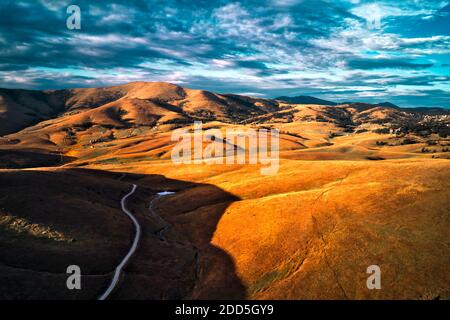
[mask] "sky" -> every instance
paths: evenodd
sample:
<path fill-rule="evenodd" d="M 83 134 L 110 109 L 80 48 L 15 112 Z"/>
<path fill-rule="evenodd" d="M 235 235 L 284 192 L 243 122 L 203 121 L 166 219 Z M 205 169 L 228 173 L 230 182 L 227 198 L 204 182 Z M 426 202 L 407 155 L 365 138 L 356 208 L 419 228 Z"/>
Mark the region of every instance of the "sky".
<path fill-rule="evenodd" d="M 227 1 L 223 0 L 99 1 L 1 0 L 0 5 L 0 88 L 55 89 L 79 87 L 102 87 L 136 81 L 164 81 L 191 88 L 271 98 L 282 96 L 310 95 L 337 102 L 356 101 L 373 103 L 389 101 L 403 107 L 450 107 L 450 1 L 430 0 L 375 1 L 355 0 L 259 0 Z M 66 13 L 69 5 L 77 5 L 80 10 L 80 28 L 69 29 L 67 20 L 74 22 L 72 12 Z"/>

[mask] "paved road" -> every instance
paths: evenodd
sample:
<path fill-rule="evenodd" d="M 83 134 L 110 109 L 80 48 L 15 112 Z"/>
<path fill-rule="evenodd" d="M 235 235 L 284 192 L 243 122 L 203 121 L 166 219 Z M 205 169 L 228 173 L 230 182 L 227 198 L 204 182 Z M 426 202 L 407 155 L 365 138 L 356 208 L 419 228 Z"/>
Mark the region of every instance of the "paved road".
<path fill-rule="evenodd" d="M 135 229 L 135 236 L 131 247 L 127 254 L 123 259 L 121 263 L 119 264 L 115 270 L 113 279 L 112 279 L 111 283 L 107 289 L 97 300 L 104 300 L 108 298 L 111 293 L 116 287 L 119 281 L 120 276 L 123 268 L 128 262 L 132 256 L 135 252 L 137 248 L 141 234 L 141 227 L 136 219 L 132 214 L 126 207 L 126 202 L 127 198 L 133 194 L 138 187 L 134 184 L 133 185 L 132 190 L 126 195 L 121 199 L 121 206 L 122 210 L 132 221 L 134 225 Z"/>

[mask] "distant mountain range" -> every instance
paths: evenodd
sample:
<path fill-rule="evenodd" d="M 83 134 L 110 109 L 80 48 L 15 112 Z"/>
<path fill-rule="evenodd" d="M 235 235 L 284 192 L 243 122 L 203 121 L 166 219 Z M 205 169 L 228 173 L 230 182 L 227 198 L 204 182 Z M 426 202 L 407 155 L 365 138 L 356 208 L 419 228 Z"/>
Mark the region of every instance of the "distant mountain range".
<path fill-rule="evenodd" d="M 392 103 L 388 102 L 384 102 L 376 104 L 379 106 L 391 108 L 399 109 L 400 107 Z"/>
<path fill-rule="evenodd" d="M 280 101 L 287 103 L 296 104 L 310 104 L 327 105 L 331 106 L 347 104 L 352 104 L 356 102 L 341 102 L 341 103 L 325 100 L 311 96 L 304 96 L 300 95 L 302 96 L 287 97 L 289 96 L 282 96 L 274 99 Z M 400 108 L 400 107 L 392 103 L 388 102 L 382 102 L 374 105 L 379 106 L 391 108 Z"/>
<path fill-rule="evenodd" d="M 296 96 L 292 97 L 282 96 L 281 97 L 275 98 L 275 100 L 287 103 L 294 104 L 307 104 L 326 105 L 330 106 L 345 105 L 358 105 L 377 106 L 396 109 L 400 109 L 402 111 L 422 113 L 426 113 L 431 115 L 442 114 L 450 114 L 450 110 L 445 109 L 437 107 L 419 107 L 409 108 L 401 107 L 392 103 L 387 101 L 379 103 L 374 104 L 355 102 L 350 101 L 340 102 L 341 103 L 325 100 L 310 96 Z"/>
<path fill-rule="evenodd" d="M 338 103 L 321 99 L 315 97 L 309 96 L 298 96 L 292 97 L 282 96 L 275 99 L 276 100 L 281 101 L 286 103 L 295 104 L 307 104 L 328 105 L 332 105 L 330 106 L 338 105 Z"/>
<path fill-rule="evenodd" d="M 440 9 L 438 12 L 445 13 L 449 13 L 450 11 L 450 4 L 447 4 L 447 5 Z"/>

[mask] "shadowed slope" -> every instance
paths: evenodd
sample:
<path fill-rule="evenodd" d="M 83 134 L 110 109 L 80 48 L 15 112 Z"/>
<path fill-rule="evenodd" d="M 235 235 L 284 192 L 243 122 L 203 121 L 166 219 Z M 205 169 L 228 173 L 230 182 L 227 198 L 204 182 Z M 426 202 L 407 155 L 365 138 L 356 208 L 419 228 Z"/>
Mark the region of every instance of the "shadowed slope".
<path fill-rule="evenodd" d="M 158 175 L 141 175 L 114 173 L 82 169 L 42 169 L 38 170 L 0 170 L 0 271 L 0 299 L 94 299 L 109 285 L 113 270 L 128 250 L 133 230 L 130 222 L 119 207 L 121 197 L 129 191 L 130 182 L 139 184 L 138 192 L 127 201 L 127 206 L 139 220 L 143 234 L 136 254 L 127 266 L 118 288 L 113 294 L 112 299 L 177 299 L 193 297 L 199 289 L 208 286 L 209 298 L 245 298 L 245 290 L 234 271 L 234 263 L 225 252 L 209 243 L 216 224 L 228 203 L 238 199 L 216 187 L 168 179 Z M 149 211 L 149 205 L 157 191 L 165 189 L 188 190 L 195 195 L 199 193 L 194 190 L 201 189 L 204 196 L 213 195 L 213 202 L 221 202 L 215 209 L 209 211 L 204 225 L 205 237 L 191 237 L 189 228 L 179 227 L 156 206 L 151 210 L 158 210 L 157 214 Z M 79 265 L 82 272 L 82 290 L 68 290 L 66 286 L 66 268 L 70 265 Z M 189 203 L 192 208 L 204 206 L 205 198 L 193 197 Z M 205 283 L 205 277 L 211 274 L 212 270 L 221 274 L 211 283 Z M 161 235 L 161 223 L 171 223 L 171 230 Z M 156 218 L 160 214 L 165 218 Z"/>

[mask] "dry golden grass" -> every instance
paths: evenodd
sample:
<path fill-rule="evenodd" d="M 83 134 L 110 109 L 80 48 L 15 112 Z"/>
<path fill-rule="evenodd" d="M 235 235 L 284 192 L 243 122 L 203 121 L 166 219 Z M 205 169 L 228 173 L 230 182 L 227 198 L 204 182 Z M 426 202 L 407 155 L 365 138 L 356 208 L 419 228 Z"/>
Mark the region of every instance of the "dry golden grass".
<path fill-rule="evenodd" d="M 159 210 L 181 233 L 189 235 L 190 240 L 200 244 L 210 239 L 212 245 L 228 254 L 234 262 L 237 275 L 246 289 L 246 298 L 293 299 L 424 299 L 450 296 L 450 279 L 446 270 L 450 262 L 448 253 L 450 220 L 448 206 L 450 165 L 447 160 L 414 159 L 410 160 L 364 161 L 311 161 L 283 160 L 277 176 L 261 176 L 257 166 L 235 166 L 183 165 L 175 168 L 170 162 L 146 163 L 126 167 L 127 171 L 150 174 L 159 173 L 174 179 L 193 181 L 214 186 L 239 198 L 223 211 L 213 203 L 222 203 L 208 189 L 194 188 L 160 201 Z M 209 283 L 223 268 L 214 263 L 212 268 L 206 262 L 203 266 L 204 282 L 193 297 L 209 297 L 220 285 Z M 382 268 L 383 289 L 371 291 L 366 288 L 366 268 L 374 263 Z M 208 230 L 212 227 L 205 227 L 210 219 L 215 223 L 217 214 L 221 214 L 212 236 Z M 100 167 L 106 170 L 125 169 L 120 167 Z M 210 257 L 205 253 L 205 262 Z"/>
<path fill-rule="evenodd" d="M 58 298 L 92 298 L 100 291 L 113 267 L 129 244 L 130 224 L 118 207 L 120 198 L 132 181 L 140 186 L 130 203 L 143 228 L 143 240 L 136 256 L 126 270 L 126 279 L 113 298 L 165 299 L 198 298 L 300 299 L 429 299 L 450 297 L 450 277 L 447 271 L 450 261 L 450 211 L 448 204 L 450 185 L 449 140 L 433 135 L 427 137 L 373 133 L 381 126 L 376 122 L 388 119 L 401 120 L 402 114 L 396 110 L 361 104 L 332 107 L 313 105 L 274 105 L 269 101 L 182 88 L 171 84 L 139 82 L 110 88 L 72 90 L 63 116 L 44 121 L 0 139 L 0 163 L 2 167 L 34 167 L 46 164 L 62 167 L 13 170 L 0 170 L 1 238 L 0 247 L 3 288 L 0 297 L 41 297 L 43 290 L 33 293 L 24 287 L 35 282 Z M 180 126 L 192 129 L 191 123 L 182 121 L 214 118 L 203 129 L 280 129 L 280 165 L 277 175 L 261 176 L 261 165 L 209 165 L 205 164 L 175 165 L 169 158 L 176 141 L 170 141 L 173 130 Z M 68 294 L 60 283 L 67 260 L 79 262 L 88 270 L 89 290 L 81 296 Z M 382 269 L 382 290 L 368 290 L 366 268 L 374 263 Z M 348 132 L 337 119 L 361 121 L 354 132 Z M 176 193 L 153 202 L 154 192 L 173 189 Z M 151 202 L 157 215 L 148 211 Z M 417 143 L 405 144 L 406 139 L 414 139 Z M 161 229 L 168 225 L 165 235 L 161 236 Z"/>

